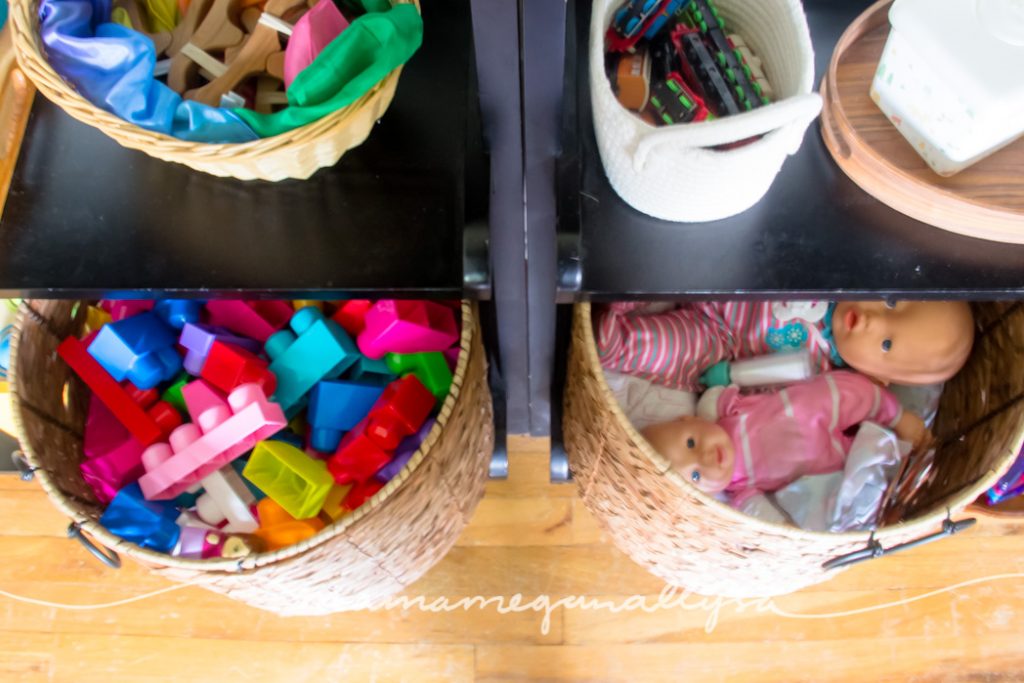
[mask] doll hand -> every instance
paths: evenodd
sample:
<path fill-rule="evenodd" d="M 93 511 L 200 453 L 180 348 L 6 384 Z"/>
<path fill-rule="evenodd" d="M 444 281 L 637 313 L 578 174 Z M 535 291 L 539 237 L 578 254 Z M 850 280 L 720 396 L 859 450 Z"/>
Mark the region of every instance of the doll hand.
<path fill-rule="evenodd" d="M 912 453 L 920 453 L 928 449 L 935 439 L 920 417 L 908 411 L 904 411 L 894 430 L 900 440 L 910 443 L 912 447 Z"/>

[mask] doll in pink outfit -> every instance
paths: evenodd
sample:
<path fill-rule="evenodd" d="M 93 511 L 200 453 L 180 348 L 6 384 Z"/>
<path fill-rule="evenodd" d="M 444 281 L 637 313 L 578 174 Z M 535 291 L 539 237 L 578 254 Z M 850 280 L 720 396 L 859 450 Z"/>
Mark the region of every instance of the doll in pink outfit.
<path fill-rule="evenodd" d="M 858 373 L 847 371 L 832 371 L 775 392 L 744 395 L 735 387 L 707 391 L 701 400 L 696 417 L 685 417 L 644 428 L 642 433 L 655 449 L 670 461 L 674 469 L 706 493 L 730 493 L 732 504 L 738 506 L 755 493 L 776 491 L 805 475 L 822 474 L 842 470 L 853 437 L 848 430 L 867 420 L 892 429 L 900 439 L 911 443 L 916 451 L 926 448 L 932 438 L 920 417 L 903 410 L 895 396 L 884 387 Z"/>

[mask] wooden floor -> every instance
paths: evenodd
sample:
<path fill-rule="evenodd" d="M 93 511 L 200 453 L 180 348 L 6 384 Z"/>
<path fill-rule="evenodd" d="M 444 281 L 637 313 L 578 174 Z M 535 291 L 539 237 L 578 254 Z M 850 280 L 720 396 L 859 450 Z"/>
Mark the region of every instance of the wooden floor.
<path fill-rule="evenodd" d="M 283 681 L 288 682 L 532 680 L 683 681 L 1024 681 L 1024 554 L 1019 525 L 985 519 L 972 531 L 896 557 L 875 560 L 811 590 L 772 601 L 776 611 L 805 615 L 840 612 L 904 600 L 970 580 L 1015 572 L 1019 576 L 986 581 L 909 603 L 851 616 L 811 619 L 722 607 L 713 631 L 706 632 L 710 610 L 677 608 L 652 612 L 554 609 L 547 632 L 542 631 L 543 611 L 499 614 L 494 603 L 441 615 L 414 608 L 316 618 L 277 618 L 191 586 L 113 609 L 72 610 L 26 604 L 0 595 L 0 681 L 95 681 Z M 407 592 L 426 599 L 523 595 L 522 606 L 540 597 L 588 596 L 621 603 L 631 595 L 645 595 L 653 606 L 663 585 L 614 548 L 575 495 L 574 486 L 548 484 L 545 441 L 513 438 L 509 481 L 492 482 L 472 522 L 448 557 Z M 63 534 L 66 524 L 37 486 L 0 474 L 0 591 L 52 602 L 87 605 L 129 598 L 170 585 L 130 563 L 119 571 L 106 570 Z"/>

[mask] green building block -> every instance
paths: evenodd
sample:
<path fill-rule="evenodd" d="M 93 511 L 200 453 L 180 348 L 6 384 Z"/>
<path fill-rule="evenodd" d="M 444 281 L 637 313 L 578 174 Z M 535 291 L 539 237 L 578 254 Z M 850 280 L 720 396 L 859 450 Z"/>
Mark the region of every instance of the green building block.
<path fill-rule="evenodd" d="M 414 374 L 420 381 L 435 397 L 439 403 L 443 402 L 449 393 L 453 377 L 443 353 L 439 352 L 420 352 L 405 354 L 387 353 L 385 358 L 388 368 L 393 372 L 402 376 Z"/>

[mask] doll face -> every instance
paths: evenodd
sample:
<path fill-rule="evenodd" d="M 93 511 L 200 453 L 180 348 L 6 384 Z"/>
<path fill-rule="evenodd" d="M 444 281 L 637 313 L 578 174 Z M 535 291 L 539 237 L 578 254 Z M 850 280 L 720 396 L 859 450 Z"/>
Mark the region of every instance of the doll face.
<path fill-rule="evenodd" d="M 656 450 L 669 461 L 678 473 L 704 492 L 716 493 L 725 489 L 731 481 L 735 463 L 735 449 L 727 432 L 714 422 L 695 417 L 684 417 L 673 421 L 649 426 L 641 432 Z"/>
<path fill-rule="evenodd" d="M 973 321 L 969 306 L 963 302 L 923 302 L 901 301 L 896 303 L 878 302 L 837 302 L 833 317 L 833 332 L 838 353 L 851 367 L 884 383 L 929 384 L 944 381 L 956 374 L 967 359 L 973 342 Z"/>

